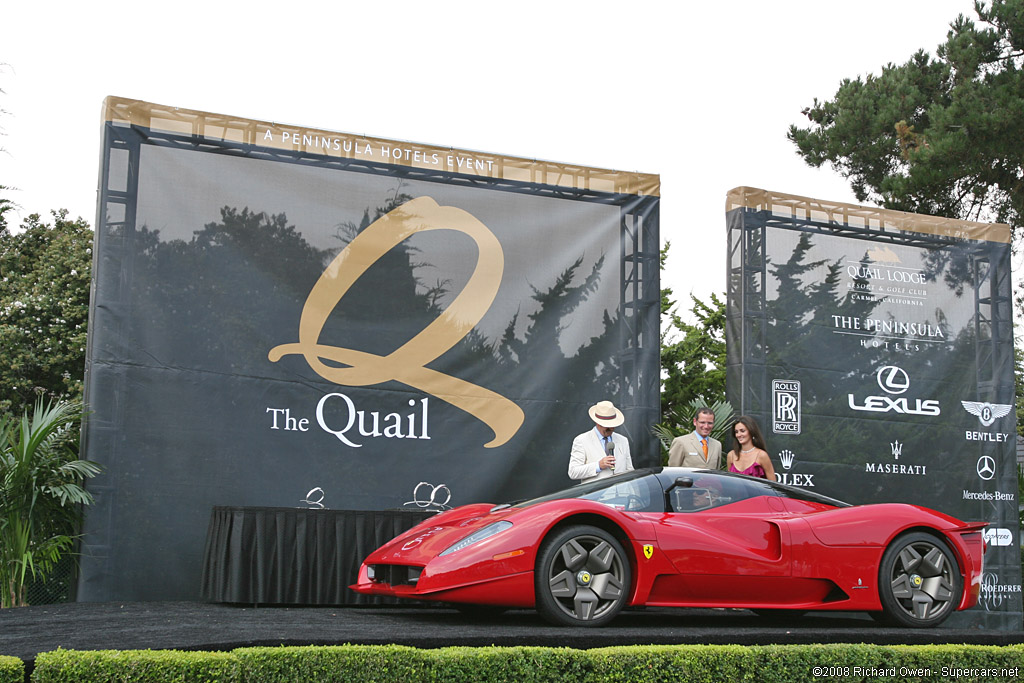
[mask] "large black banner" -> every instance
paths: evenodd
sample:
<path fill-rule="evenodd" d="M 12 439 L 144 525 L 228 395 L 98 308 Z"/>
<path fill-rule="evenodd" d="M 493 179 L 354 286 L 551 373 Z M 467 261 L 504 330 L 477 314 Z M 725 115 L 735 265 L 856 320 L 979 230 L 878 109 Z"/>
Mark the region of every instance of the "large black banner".
<path fill-rule="evenodd" d="M 540 494 L 570 484 L 566 472 L 572 437 L 590 426 L 586 408 L 605 398 L 624 408 L 636 466 L 656 464 L 659 452 L 648 426 L 658 420 L 658 178 L 292 127 L 112 98 L 104 108 L 104 138 L 87 372 L 85 456 L 104 465 L 104 474 L 89 484 L 97 503 L 87 511 L 79 600 L 161 600 L 197 598 L 204 540 L 212 506 L 324 506 L 336 509 L 377 510 L 419 505 L 501 501 Z"/>
<path fill-rule="evenodd" d="M 732 405 L 760 421 L 780 480 L 854 503 L 901 502 L 923 505 L 965 520 L 989 521 L 981 602 L 975 609 L 952 616 L 947 625 L 1020 629 L 1021 611 L 1009 230 L 1005 225 L 972 223 L 822 201 L 749 188 L 738 188 L 729 193 L 726 210 L 729 234 L 728 389 Z"/>

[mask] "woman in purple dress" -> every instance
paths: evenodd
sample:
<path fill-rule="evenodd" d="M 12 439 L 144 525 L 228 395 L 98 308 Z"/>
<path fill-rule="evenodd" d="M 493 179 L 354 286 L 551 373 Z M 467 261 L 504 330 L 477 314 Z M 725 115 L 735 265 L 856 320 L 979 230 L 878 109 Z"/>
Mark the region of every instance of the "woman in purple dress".
<path fill-rule="evenodd" d="M 728 471 L 767 479 L 772 482 L 776 480 L 775 472 L 769 456 L 765 449 L 766 445 L 759 428 L 753 418 L 746 416 L 740 416 L 733 427 L 734 447 L 727 455 Z"/>

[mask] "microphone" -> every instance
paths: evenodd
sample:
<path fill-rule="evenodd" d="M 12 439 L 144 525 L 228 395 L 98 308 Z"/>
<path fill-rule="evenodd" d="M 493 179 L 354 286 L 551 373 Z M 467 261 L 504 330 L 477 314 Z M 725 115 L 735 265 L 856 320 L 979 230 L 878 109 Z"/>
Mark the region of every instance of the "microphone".
<path fill-rule="evenodd" d="M 613 440 L 609 437 L 605 444 L 605 451 L 607 456 L 614 458 L 614 452 L 615 448 Z M 615 466 L 613 462 L 610 468 L 614 473 Z"/>

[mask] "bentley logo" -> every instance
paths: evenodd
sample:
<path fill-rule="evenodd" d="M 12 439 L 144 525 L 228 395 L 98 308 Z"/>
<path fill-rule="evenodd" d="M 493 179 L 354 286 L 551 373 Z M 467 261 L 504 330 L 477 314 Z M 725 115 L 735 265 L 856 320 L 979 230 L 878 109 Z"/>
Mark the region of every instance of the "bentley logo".
<path fill-rule="evenodd" d="M 481 420 L 494 432 L 494 438 L 483 446 L 493 448 L 506 443 L 519 429 L 524 420 L 524 411 L 512 401 L 492 391 L 427 367 L 466 336 L 488 311 L 497 293 L 503 273 L 504 257 L 500 242 L 485 225 L 466 211 L 450 206 L 441 207 L 430 197 L 419 197 L 408 202 L 376 220 L 348 244 L 329 265 L 313 287 L 304 305 L 299 322 L 298 342 L 279 345 L 269 351 L 269 361 L 276 362 L 286 355 L 301 355 L 316 374 L 333 383 L 346 386 L 370 386 L 396 381 L 439 398 Z M 403 345 L 386 356 L 320 344 L 319 336 L 332 312 L 356 281 L 375 263 L 392 249 L 414 234 L 434 230 L 453 230 L 467 235 L 476 242 L 479 255 L 475 269 L 465 287 L 443 313 Z"/>
<path fill-rule="evenodd" d="M 653 545 L 648 544 L 644 544 L 642 548 L 643 549 L 643 553 L 646 559 L 651 559 L 653 555 L 654 550 Z"/>
<path fill-rule="evenodd" d="M 984 480 L 991 480 L 995 475 L 995 461 L 991 456 L 983 455 L 978 459 L 976 469 L 978 476 Z"/>
<path fill-rule="evenodd" d="M 983 426 L 987 427 L 993 424 L 995 420 L 1010 413 L 1014 406 L 1011 404 L 995 404 L 984 402 L 960 401 L 967 412 L 978 417 L 980 422 Z"/>

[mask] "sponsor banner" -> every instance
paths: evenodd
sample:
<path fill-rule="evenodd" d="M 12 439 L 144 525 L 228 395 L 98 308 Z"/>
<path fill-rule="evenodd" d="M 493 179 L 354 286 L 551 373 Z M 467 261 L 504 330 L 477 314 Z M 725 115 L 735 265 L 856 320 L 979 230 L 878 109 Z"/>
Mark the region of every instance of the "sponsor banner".
<path fill-rule="evenodd" d="M 659 421 L 657 268 L 658 222 L 658 177 L 342 134 L 112 98 L 105 107 L 103 160 L 86 385 L 90 417 L 84 436 L 85 455 L 105 468 L 90 488 L 98 501 L 87 513 L 80 600 L 196 600 L 209 513 L 213 505 L 354 509 L 445 508 L 472 502 L 500 502 L 543 494 L 570 484 L 566 472 L 572 438 L 592 426 L 586 408 L 605 398 L 624 410 L 635 466 L 655 465 L 660 455 L 649 425 Z"/>
<path fill-rule="evenodd" d="M 768 448 L 780 480 L 853 503 L 902 502 L 923 505 L 965 520 L 990 522 L 988 552 L 1016 553 L 1018 518 L 1009 245 L 1008 226 L 955 221 L 829 202 L 740 187 L 728 196 L 729 264 L 737 276 L 730 279 L 728 310 L 729 396 L 736 408 L 767 424 Z M 993 588 L 987 610 L 1005 613 L 1003 624 L 1020 624 L 1020 593 Z M 1008 557 L 995 586 L 1020 584 L 1020 567 Z"/>

